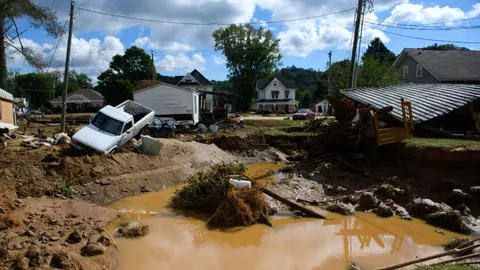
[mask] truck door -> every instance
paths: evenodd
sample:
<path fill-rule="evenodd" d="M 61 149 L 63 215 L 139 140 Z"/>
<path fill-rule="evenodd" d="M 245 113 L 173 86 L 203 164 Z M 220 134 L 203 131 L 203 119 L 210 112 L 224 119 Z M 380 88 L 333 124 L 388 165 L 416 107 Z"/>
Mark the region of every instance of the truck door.
<path fill-rule="evenodd" d="M 132 139 L 134 135 L 133 128 L 132 120 L 129 120 L 124 126 L 122 133 L 122 138 L 120 144 L 121 145 L 122 145 Z"/>

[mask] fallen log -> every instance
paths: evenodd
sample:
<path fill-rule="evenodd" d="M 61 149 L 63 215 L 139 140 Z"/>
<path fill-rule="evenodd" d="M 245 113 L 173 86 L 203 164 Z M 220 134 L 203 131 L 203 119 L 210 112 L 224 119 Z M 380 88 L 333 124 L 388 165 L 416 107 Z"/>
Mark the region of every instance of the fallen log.
<path fill-rule="evenodd" d="M 472 250 L 478 247 L 480 247 L 480 244 L 477 244 L 471 245 L 477 241 L 480 241 L 480 237 L 478 237 L 473 239 L 462 244 L 456 248 L 449 251 L 444 252 L 434 255 L 409 261 L 402 263 L 385 267 L 376 269 L 377 270 L 392 270 L 419 263 L 447 256 L 459 254 L 463 254 L 464 252 Z M 477 255 L 478 256 L 477 252 L 475 255 Z M 472 255 L 468 255 L 466 256 L 470 256 Z"/>
<path fill-rule="evenodd" d="M 285 204 L 291 208 L 299 211 L 303 213 L 308 216 L 313 217 L 324 219 L 329 219 L 329 218 L 318 213 L 301 205 L 282 197 L 276 193 L 275 193 L 267 188 L 265 188 L 264 190 L 263 188 L 263 193 Z"/>

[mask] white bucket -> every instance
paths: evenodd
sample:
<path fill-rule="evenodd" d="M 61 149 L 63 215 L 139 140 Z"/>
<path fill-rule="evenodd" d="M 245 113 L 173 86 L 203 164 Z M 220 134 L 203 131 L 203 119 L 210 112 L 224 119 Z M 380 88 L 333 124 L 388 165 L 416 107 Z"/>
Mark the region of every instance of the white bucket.
<path fill-rule="evenodd" d="M 251 182 L 246 180 L 242 180 L 230 179 L 229 182 L 232 185 L 236 188 L 238 189 L 246 187 L 249 188 L 251 188 Z"/>
<path fill-rule="evenodd" d="M 210 126 L 210 130 L 214 133 L 216 133 L 218 129 L 218 126 L 213 124 L 211 125 Z"/>

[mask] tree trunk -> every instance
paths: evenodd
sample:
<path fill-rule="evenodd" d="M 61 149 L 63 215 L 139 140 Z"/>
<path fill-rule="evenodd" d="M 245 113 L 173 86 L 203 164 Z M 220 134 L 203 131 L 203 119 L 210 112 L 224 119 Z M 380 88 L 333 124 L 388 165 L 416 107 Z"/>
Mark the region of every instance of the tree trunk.
<path fill-rule="evenodd" d="M 4 22 L 5 24 L 5 19 L 4 17 L 0 17 L 0 88 L 4 89 L 6 88 L 7 70 L 6 56 L 5 47 L 5 27 Z"/>

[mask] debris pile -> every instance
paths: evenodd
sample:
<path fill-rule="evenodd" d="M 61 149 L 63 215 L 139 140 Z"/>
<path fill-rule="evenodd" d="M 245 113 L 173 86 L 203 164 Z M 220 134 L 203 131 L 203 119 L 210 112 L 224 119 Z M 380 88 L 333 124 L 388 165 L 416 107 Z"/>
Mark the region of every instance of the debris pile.
<path fill-rule="evenodd" d="M 262 193 L 262 187 L 255 183 L 250 187 L 245 187 L 237 189 L 231 185 L 229 181 L 231 177 L 239 178 L 245 172 L 246 166 L 239 163 L 217 164 L 200 171 L 196 174 L 188 178 L 187 183 L 182 189 L 176 191 L 170 202 L 171 207 L 175 209 L 181 209 L 196 210 L 211 216 L 207 225 L 214 227 L 228 227 L 244 225 L 246 226 L 263 221 L 267 222 L 266 218 L 269 213 L 267 209 L 265 198 Z"/>
<path fill-rule="evenodd" d="M 6 146 L 7 144 L 7 140 L 12 140 L 16 138 L 16 136 L 13 131 L 14 131 L 13 129 L 5 128 L 0 128 L 0 146 Z"/>
<path fill-rule="evenodd" d="M 34 148 L 38 148 L 42 146 L 46 146 L 49 147 L 53 145 L 65 145 L 70 143 L 71 141 L 70 137 L 65 133 L 56 133 L 51 137 L 47 136 L 42 133 L 40 129 L 39 129 L 37 134 L 36 135 L 28 136 L 21 136 L 23 139 L 21 143 L 22 146 Z"/>

